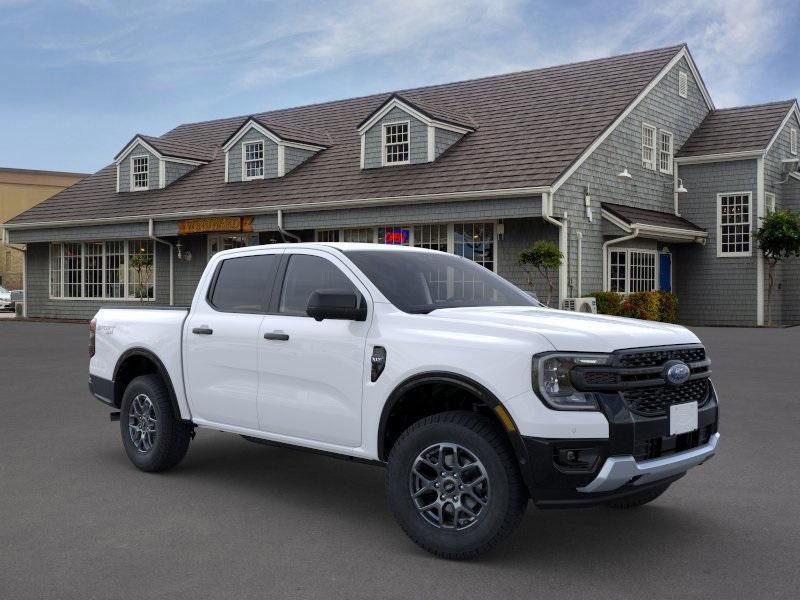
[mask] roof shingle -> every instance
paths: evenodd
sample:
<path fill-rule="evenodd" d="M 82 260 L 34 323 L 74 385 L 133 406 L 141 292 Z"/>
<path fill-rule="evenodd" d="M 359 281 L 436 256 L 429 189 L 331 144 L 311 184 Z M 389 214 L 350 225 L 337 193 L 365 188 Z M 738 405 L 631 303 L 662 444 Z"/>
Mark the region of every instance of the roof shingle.
<path fill-rule="evenodd" d="M 690 221 L 674 214 L 603 202 L 601 207 L 611 213 L 629 225 L 635 224 L 652 225 L 677 229 L 694 230 L 700 232 L 707 231 L 696 225 Z"/>

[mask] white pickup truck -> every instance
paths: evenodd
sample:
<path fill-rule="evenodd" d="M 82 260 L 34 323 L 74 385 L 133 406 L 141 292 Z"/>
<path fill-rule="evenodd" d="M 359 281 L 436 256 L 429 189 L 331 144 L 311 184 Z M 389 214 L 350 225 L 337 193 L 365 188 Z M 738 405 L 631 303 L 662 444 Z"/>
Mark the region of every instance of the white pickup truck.
<path fill-rule="evenodd" d="M 519 523 L 529 498 L 540 508 L 603 505 L 621 508 L 640 506 L 657 498 L 678 478 L 716 453 L 718 404 L 705 349 L 695 335 L 681 326 L 553 310 L 473 261 L 432 250 L 365 244 L 295 243 L 221 251 L 210 260 L 189 308 L 102 308 L 90 324 L 90 389 L 95 397 L 116 409 L 126 455 L 144 472 L 174 468 L 184 456 L 197 426 L 239 434 L 251 441 L 302 448 L 386 465 L 388 501 L 402 529 L 422 548 L 446 558 L 472 558 L 497 544 Z"/>

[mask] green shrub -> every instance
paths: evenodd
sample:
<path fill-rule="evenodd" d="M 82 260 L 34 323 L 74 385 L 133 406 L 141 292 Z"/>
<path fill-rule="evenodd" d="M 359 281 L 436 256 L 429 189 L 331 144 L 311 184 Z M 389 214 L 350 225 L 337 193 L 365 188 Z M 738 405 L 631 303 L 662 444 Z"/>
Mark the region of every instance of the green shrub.
<path fill-rule="evenodd" d="M 619 316 L 623 300 L 623 296 L 617 292 L 609 291 L 599 291 L 589 295 L 591 295 L 596 299 L 597 309 L 598 313 L 608 315 Z"/>
<path fill-rule="evenodd" d="M 639 319 L 656 321 L 660 320 L 660 302 L 657 292 L 636 292 L 628 295 L 623 302 L 621 312 L 621 316 Z"/>
<path fill-rule="evenodd" d="M 672 292 L 659 291 L 657 292 L 659 300 L 659 320 L 663 322 L 672 323 L 677 323 L 677 314 L 678 302 L 676 294 Z"/>

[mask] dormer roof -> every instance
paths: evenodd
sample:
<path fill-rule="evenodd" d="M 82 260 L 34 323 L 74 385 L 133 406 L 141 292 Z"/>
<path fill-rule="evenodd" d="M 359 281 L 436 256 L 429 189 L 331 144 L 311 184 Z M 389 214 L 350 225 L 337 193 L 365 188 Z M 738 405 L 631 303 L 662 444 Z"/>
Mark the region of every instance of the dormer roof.
<path fill-rule="evenodd" d="M 399 108 L 428 125 L 437 126 L 462 133 L 467 133 L 476 130 L 474 122 L 469 118 L 448 107 L 442 106 L 435 102 L 425 101 L 415 95 L 404 93 L 406 94 L 392 93 L 358 124 L 357 129 L 361 134 L 368 129 L 390 111 L 395 108 Z"/>
<path fill-rule="evenodd" d="M 226 151 L 251 128 L 256 129 L 275 142 L 298 146 L 305 146 L 309 149 L 322 150 L 332 145 L 329 135 L 302 128 L 304 127 L 282 123 L 275 123 L 252 115 L 245 118 L 241 125 L 223 142 L 222 149 Z"/>
<path fill-rule="evenodd" d="M 140 134 L 136 134 L 114 158 L 117 163 L 127 155 L 137 144 L 141 143 L 151 152 L 159 158 L 195 162 L 199 164 L 210 162 L 216 156 L 213 147 L 178 140 L 166 139 Z"/>

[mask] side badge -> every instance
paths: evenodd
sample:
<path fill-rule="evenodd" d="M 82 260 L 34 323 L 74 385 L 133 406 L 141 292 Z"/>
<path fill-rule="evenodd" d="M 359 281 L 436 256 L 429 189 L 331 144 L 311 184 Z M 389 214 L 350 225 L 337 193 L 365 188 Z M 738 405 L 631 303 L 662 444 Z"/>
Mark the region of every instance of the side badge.
<path fill-rule="evenodd" d="M 374 346 L 371 358 L 371 381 L 374 382 L 380 377 L 385 367 L 387 354 L 385 348 L 381 346 Z"/>

